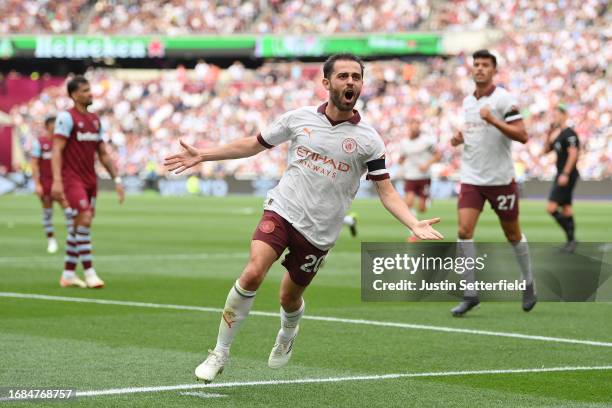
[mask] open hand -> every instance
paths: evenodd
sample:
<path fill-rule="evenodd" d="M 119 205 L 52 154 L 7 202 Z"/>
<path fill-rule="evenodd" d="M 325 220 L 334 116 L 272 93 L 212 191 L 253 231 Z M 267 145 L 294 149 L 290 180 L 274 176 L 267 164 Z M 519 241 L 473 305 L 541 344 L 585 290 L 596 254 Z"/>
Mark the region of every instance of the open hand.
<path fill-rule="evenodd" d="M 179 174 L 201 162 L 199 151 L 195 147 L 188 144 L 180 140 L 180 144 L 185 150 L 181 153 L 166 157 L 164 161 L 164 165 L 169 172 L 175 171 L 175 174 Z"/>
<path fill-rule="evenodd" d="M 440 218 L 429 219 L 420 221 L 411 228 L 413 233 L 418 239 L 427 240 L 440 240 L 444 238 L 442 234 L 435 230 L 431 225 L 435 224 L 440 222 Z"/>
<path fill-rule="evenodd" d="M 67 202 L 66 200 L 62 183 L 54 181 L 52 185 L 51 194 L 53 199 L 63 204 Z"/>

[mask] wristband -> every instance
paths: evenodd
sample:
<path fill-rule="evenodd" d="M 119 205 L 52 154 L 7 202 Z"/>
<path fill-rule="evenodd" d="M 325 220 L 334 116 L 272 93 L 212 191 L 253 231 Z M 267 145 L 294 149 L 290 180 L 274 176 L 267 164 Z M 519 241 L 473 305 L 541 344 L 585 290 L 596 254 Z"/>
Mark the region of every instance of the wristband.
<path fill-rule="evenodd" d="M 114 178 L 114 183 L 117 184 L 122 184 L 122 178 L 118 176 Z"/>

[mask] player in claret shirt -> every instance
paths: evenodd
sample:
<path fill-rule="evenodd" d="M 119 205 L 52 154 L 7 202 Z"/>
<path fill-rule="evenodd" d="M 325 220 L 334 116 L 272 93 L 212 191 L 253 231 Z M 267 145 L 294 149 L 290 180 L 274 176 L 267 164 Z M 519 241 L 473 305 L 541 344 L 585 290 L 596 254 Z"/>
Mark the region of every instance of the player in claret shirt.
<path fill-rule="evenodd" d="M 35 139 L 33 143 L 31 155 L 32 176 L 35 187 L 35 191 L 41 201 L 43 212 L 43 226 L 48 240 L 47 253 L 55 253 L 58 248 L 57 242 L 54 235 L 54 228 L 52 220 L 53 212 L 53 199 L 51 193 L 51 189 L 53 177 L 51 167 L 52 145 L 52 139 L 55 117 L 46 117 L 44 124 L 47 133 Z M 72 209 L 64 202 L 59 202 L 63 208 L 66 219 L 69 234 L 71 233 L 72 225 Z"/>
<path fill-rule="evenodd" d="M 74 234 L 67 235 L 65 264 L 60 283 L 62 287 L 79 287 L 100 288 L 104 287 L 104 283 L 97 275 L 93 265 L 92 247 L 90 229 L 94 215 L 97 192 L 97 177 L 94 166 L 96 155 L 114 180 L 120 204 L 124 199 L 124 190 L 102 138 L 102 129 L 99 117 L 94 113 L 89 112 L 88 108 L 92 103 L 92 95 L 89 82 L 83 76 L 77 76 L 67 83 L 68 96 L 74 101 L 74 107 L 58 114 L 55 124 L 53 143 L 52 164 L 53 179 L 52 193 L 56 199 L 67 202 L 76 213 L 74 221 Z M 83 265 L 85 282 L 74 273 L 79 257 Z"/>
<path fill-rule="evenodd" d="M 356 194 L 363 174 L 375 182 L 380 199 L 389 212 L 421 239 L 441 239 L 442 235 L 432 228 L 432 224 L 439 222 L 439 218 L 417 221 L 390 182 L 385 163 L 385 145 L 373 127 L 363 121 L 357 111 L 353 109 L 362 89 L 364 65 L 361 60 L 350 54 L 339 54 L 330 57 L 324 64 L 322 84 L 329 92 L 329 100 L 319 106 L 309 106 L 286 112 L 257 136 L 240 139 L 220 147 L 199 150 L 182 142 L 183 152 L 166 158 L 165 164 L 169 171 L 181 172 L 201 162 L 241 158 L 251 156 L 289 141 L 289 161 L 287 169 L 277 186 L 269 191 L 264 203 L 264 213 L 252 237 L 249 260 L 241 275 L 229 292 L 220 323 L 216 346 L 196 369 L 195 374 L 200 380 L 212 381 L 223 369 L 228 359 L 232 341 L 251 309 L 256 292 L 270 267 L 281 255 L 286 248 L 290 249 L 282 263 L 287 271 L 282 280 L 280 290 L 280 310 L 281 326 L 268 360 L 269 368 L 280 368 L 289 362 L 305 305 L 302 295 L 316 274 L 326 255 L 335 243 L 342 228 L 345 214 Z"/>

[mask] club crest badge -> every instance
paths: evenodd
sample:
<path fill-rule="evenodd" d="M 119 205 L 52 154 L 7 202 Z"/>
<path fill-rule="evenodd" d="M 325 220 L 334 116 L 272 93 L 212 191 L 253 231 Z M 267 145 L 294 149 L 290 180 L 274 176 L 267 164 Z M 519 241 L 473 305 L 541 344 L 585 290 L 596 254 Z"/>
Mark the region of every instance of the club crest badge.
<path fill-rule="evenodd" d="M 268 234 L 273 232 L 275 228 L 275 225 L 273 221 L 269 220 L 264 220 L 260 223 L 259 228 L 261 232 Z"/>
<path fill-rule="evenodd" d="M 342 147 L 345 152 L 351 154 L 349 153 L 353 153 L 357 149 L 357 145 L 356 141 L 352 138 L 346 138 L 342 143 Z"/>

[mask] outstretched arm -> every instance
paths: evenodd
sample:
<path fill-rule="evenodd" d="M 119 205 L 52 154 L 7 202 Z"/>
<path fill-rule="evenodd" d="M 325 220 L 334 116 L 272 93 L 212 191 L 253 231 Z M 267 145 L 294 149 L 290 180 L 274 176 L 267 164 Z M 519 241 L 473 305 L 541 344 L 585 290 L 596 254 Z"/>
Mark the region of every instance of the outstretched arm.
<path fill-rule="evenodd" d="M 440 218 L 429 219 L 420 221 L 414 217 L 410 210 L 395 189 L 389 178 L 383 180 L 375 181 L 378 194 L 385 208 L 401 222 L 411 230 L 418 239 L 439 240 L 444 238 L 442 234 L 435 230 L 431 225 L 439 222 Z"/>
<path fill-rule="evenodd" d="M 260 142 L 257 137 L 248 137 L 233 141 L 227 144 L 221 146 L 200 150 L 186 143 L 181 140 L 180 143 L 184 150 L 183 152 L 165 158 L 164 165 L 168 171 L 174 171 L 179 174 L 192 167 L 204 161 L 214 161 L 243 158 L 252 156 L 266 149 Z"/>

